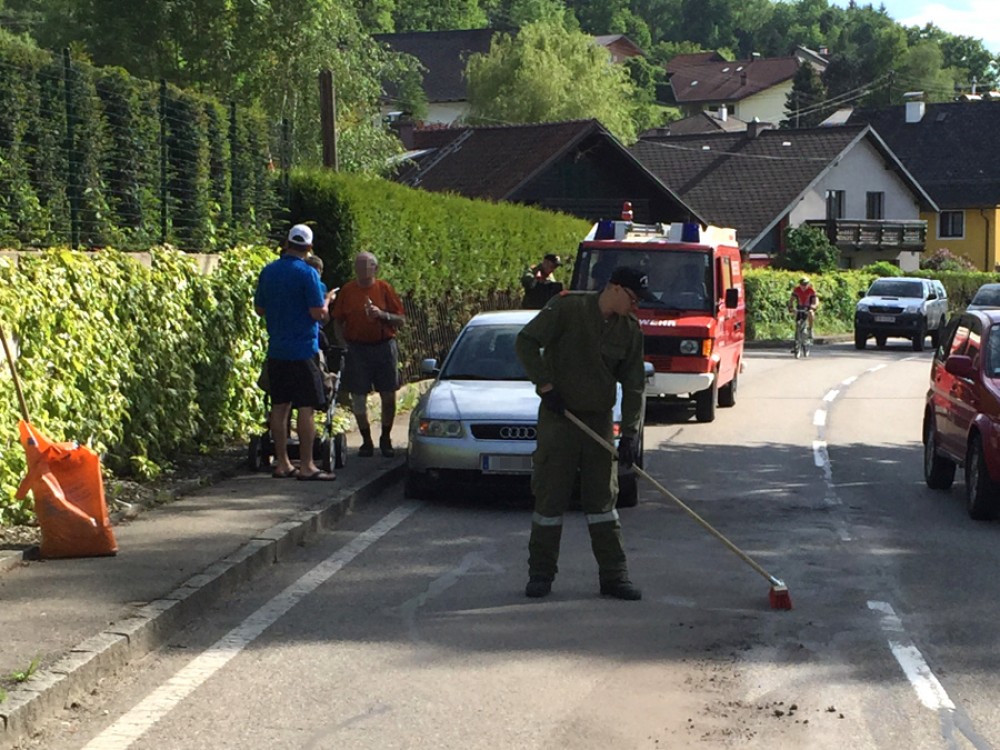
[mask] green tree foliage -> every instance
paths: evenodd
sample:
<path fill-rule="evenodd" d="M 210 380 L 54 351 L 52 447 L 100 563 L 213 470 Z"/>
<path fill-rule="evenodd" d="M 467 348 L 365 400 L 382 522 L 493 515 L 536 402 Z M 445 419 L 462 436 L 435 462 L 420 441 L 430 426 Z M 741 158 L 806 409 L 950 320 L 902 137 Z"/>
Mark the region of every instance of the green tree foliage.
<path fill-rule="evenodd" d="M 811 65 L 801 65 L 794 76 L 792 90 L 786 97 L 786 111 L 788 118 L 780 124 L 784 127 L 798 128 L 812 127 L 823 121 L 831 112 L 831 107 L 825 104 L 827 100 L 827 92 L 818 73 Z"/>
<path fill-rule="evenodd" d="M 487 24 L 487 16 L 477 0 L 406 0 L 397 5 L 394 17 L 396 32 L 484 28 Z"/>
<path fill-rule="evenodd" d="M 494 39 L 489 53 L 471 55 L 467 68 L 468 94 L 470 109 L 469 121 L 474 124 L 528 123 L 595 118 L 625 143 L 635 142 L 638 127 L 634 119 L 635 89 L 626 68 L 612 63 L 606 52 L 588 35 L 551 22 L 539 22 L 525 27 L 515 37 L 501 33 Z"/>
<path fill-rule="evenodd" d="M 835 270 L 839 264 L 839 251 L 829 241 L 823 231 L 815 227 L 805 225 L 795 228 L 789 227 L 784 232 L 785 250 L 779 257 L 777 266 L 783 269 L 819 273 Z"/>

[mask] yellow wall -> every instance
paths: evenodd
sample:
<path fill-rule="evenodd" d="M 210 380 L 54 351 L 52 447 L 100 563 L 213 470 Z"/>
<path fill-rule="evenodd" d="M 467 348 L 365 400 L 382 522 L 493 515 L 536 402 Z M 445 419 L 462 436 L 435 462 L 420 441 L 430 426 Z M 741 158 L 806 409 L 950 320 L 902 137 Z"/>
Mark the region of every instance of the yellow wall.
<path fill-rule="evenodd" d="M 1000 270 L 1000 248 L 998 248 L 998 221 L 1000 221 L 1000 207 L 982 209 L 964 209 L 965 229 L 964 238 L 938 238 L 938 213 L 921 213 L 920 218 L 927 221 L 927 237 L 924 254 L 929 255 L 941 248 L 946 248 L 952 252 L 969 258 L 979 270 L 989 271 Z"/>

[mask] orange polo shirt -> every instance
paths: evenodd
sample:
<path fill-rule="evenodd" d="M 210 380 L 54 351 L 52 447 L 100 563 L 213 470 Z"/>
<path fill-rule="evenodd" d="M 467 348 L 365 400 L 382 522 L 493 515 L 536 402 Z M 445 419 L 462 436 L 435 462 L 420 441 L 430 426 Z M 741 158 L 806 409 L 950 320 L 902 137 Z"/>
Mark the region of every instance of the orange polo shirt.
<path fill-rule="evenodd" d="M 370 299 L 375 306 L 389 313 L 402 315 L 404 311 L 400 298 L 389 283 L 377 278 L 370 287 L 361 287 L 355 279 L 343 286 L 338 293 L 333 306 L 332 318 L 342 324 L 346 341 L 357 343 L 377 343 L 395 337 L 396 332 L 395 327 L 384 321 L 369 319 L 365 311 L 366 299 Z"/>

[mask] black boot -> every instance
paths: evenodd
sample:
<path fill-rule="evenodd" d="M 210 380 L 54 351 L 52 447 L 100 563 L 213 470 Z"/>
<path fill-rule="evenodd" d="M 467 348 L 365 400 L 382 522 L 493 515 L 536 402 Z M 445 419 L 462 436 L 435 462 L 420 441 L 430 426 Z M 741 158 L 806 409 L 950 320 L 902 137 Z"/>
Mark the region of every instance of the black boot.
<path fill-rule="evenodd" d="M 372 457 L 374 454 L 374 447 L 370 429 L 360 429 L 359 431 L 362 437 L 362 444 L 358 452 L 358 457 Z"/>
<path fill-rule="evenodd" d="M 531 576 L 525 588 L 525 595 L 530 598 L 540 598 L 546 596 L 551 592 L 552 582 L 551 578 L 539 576 Z"/>
<path fill-rule="evenodd" d="M 384 432 L 380 439 L 380 451 L 384 457 L 391 458 L 395 456 L 395 451 L 392 445 L 390 436 L 388 432 Z"/>
<path fill-rule="evenodd" d="M 622 580 L 602 581 L 600 585 L 600 591 L 601 595 L 608 596 L 624 600 L 641 600 L 642 596 L 641 590 L 633 585 L 627 578 Z"/>

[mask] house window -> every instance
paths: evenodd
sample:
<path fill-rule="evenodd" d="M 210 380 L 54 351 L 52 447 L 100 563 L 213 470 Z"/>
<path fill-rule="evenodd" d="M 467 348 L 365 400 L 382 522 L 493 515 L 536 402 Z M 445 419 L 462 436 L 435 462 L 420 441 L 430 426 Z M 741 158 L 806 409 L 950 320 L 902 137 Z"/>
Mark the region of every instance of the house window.
<path fill-rule="evenodd" d="M 845 192 L 841 190 L 828 190 L 826 193 L 826 216 L 827 220 L 844 218 Z"/>
<path fill-rule="evenodd" d="M 939 213 L 938 232 L 938 238 L 964 238 L 964 211 L 943 211 Z"/>
<path fill-rule="evenodd" d="M 868 192 L 866 196 L 866 219 L 871 220 L 880 220 L 884 219 L 884 192 Z"/>

